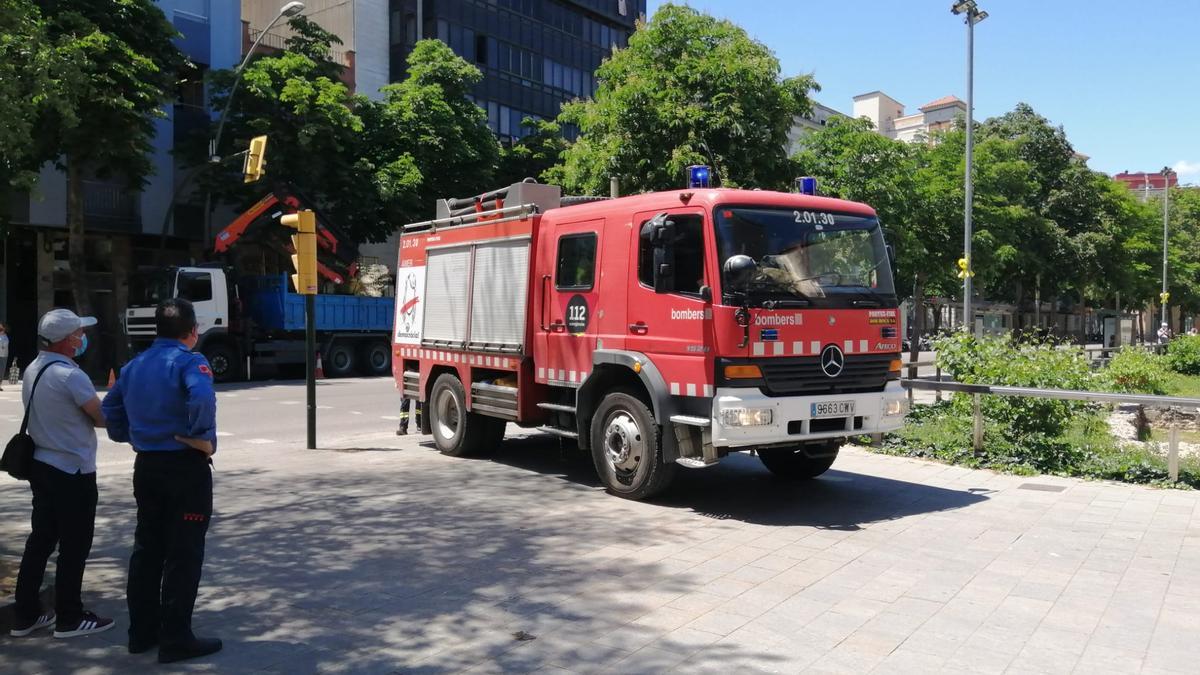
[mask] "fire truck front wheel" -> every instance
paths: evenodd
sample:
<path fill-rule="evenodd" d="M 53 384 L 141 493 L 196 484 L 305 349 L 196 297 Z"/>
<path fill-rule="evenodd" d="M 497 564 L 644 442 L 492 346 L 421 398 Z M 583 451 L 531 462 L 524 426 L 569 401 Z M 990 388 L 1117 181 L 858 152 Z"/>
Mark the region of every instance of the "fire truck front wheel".
<path fill-rule="evenodd" d="M 454 374 L 444 373 L 435 380 L 427 406 L 430 416 L 430 424 L 436 447 L 445 455 L 457 457 L 475 455 L 495 449 L 503 438 L 505 421 L 466 411 L 465 402 L 465 391 L 459 379 Z"/>
<path fill-rule="evenodd" d="M 778 477 L 793 480 L 805 480 L 814 478 L 826 472 L 836 460 L 841 442 L 835 441 L 823 444 L 790 448 L 768 448 L 758 450 L 758 455 L 765 467 Z"/>
<path fill-rule="evenodd" d="M 591 431 L 591 445 L 594 463 L 601 479 L 611 494 L 634 500 L 648 499 L 666 489 L 674 477 L 678 468 L 676 464 L 664 462 L 660 440 L 660 430 L 649 407 L 640 397 L 628 390 L 617 390 L 606 395 L 594 413 Z"/>

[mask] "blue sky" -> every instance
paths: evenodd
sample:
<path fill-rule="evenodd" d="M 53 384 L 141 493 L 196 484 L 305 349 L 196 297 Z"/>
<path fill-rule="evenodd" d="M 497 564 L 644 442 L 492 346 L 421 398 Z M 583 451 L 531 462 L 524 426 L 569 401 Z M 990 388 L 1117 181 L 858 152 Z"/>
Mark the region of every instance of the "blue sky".
<path fill-rule="evenodd" d="M 1090 167 L 1110 173 L 1177 167 L 1182 181 L 1200 184 L 1200 3 L 1193 0 L 980 0 L 979 5 L 991 14 L 975 31 L 975 107 L 977 119 L 1003 113 L 1023 101 L 1066 131 L 1076 150 L 1090 156 Z M 737 23 L 776 53 L 785 75 L 813 73 L 823 89 L 814 97 L 824 104 L 849 114 L 854 95 L 879 89 L 906 105 L 906 112 L 950 93 L 965 99 L 966 28 L 949 10 L 952 0 L 850 1 L 810 0 L 689 0 L 686 4 Z M 651 14 L 665 2 L 648 0 Z"/>

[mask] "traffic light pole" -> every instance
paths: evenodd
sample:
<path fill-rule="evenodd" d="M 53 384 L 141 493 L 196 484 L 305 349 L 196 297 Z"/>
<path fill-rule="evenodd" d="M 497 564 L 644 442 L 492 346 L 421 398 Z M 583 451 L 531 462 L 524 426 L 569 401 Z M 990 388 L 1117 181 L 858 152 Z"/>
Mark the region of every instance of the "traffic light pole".
<path fill-rule="evenodd" d="M 315 295 L 309 294 L 305 296 L 306 336 L 306 379 L 307 401 L 307 449 L 316 449 L 316 393 L 315 370 L 316 347 L 315 324 Z"/>

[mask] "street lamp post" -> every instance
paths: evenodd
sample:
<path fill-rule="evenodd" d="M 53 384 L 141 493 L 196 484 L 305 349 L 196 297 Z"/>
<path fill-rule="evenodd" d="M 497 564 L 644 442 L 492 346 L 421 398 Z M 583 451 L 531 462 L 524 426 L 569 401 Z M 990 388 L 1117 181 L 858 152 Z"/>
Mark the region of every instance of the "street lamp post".
<path fill-rule="evenodd" d="M 963 277 L 963 325 L 965 330 L 970 331 L 973 323 L 971 305 L 973 268 L 972 255 L 973 162 L 973 26 L 988 17 L 987 12 L 979 9 L 975 0 L 959 0 L 950 8 L 954 15 L 964 15 L 967 28 L 967 77 L 965 175 L 964 238 L 964 258 L 966 262 Z"/>
<path fill-rule="evenodd" d="M 1162 316 L 1161 321 L 1164 325 L 1168 323 L 1168 262 L 1169 208 L 1169 195 L 1170 179 L 1172 171 L 1168 166 L 1161 171 L 1164 179 L 1163 198 L 1163 246 L 1162 269 L 1162 289 L 1160 297 L 1162 307 L 1161 312 Z"/>
<path fill-rule="evenodd" d="M 209 163 L 218 163 L 221 159 L 218 153 L 219 145 L 231 104 L 241 79 L 241 74 L 261 42 L 272 27 L 282 18 L 295 16 L 304 10 L 305 6 L 303 2 L 293 1 L 282 6 L 277 14 L 272 20 L 260 33 L 253 43 L 234 73 L 234 80 L 218 122 L 217 132 L 209 147 Z M 211 191 L 206 189 L 204 213 L 205 221 L 204 233 L 206 242 L 210 242 L 212 238 L 211 223 Z"/>

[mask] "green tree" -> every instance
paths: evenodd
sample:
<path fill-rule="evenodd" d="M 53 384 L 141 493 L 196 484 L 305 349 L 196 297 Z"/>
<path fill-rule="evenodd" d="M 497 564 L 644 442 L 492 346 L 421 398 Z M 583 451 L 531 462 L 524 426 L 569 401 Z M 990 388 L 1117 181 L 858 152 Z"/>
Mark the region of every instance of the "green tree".
<path fill-rule="evenodd" d="M 390 208 L 409 203 L 421 176 L 411 158 L 399 152 L 384 160 L 388 148 L 372 148 L 367 141 L 367 129 L 359 112 L 371 103 L 364 97 L 354 97 L 338 78 L 340 68 L 328 60 L 331 44 L 340 44 L 340 39 L 302 16 L 289 20 L 293 33 L 282 51 L 254 59 L 242 73 L 242 81 L 230 110 L 224 137 L 229 145 L 218 152 L 227 156 L 246 146 L 251 136 L 268 135 L 267 172 L 269 184 L 292 187 L 316 202 L 333 221 L 361 242 L 387 236 Z M 257 183 L 245 186 L 231 174 L 209 173 L 207 187 L 225 201 L 244 207 L 260 198 L 265 188 Z M 223 107 L 233 83 L 233 70 L 213 73 L 214 105 Z M 198 160 L 204 153 L 198 146 L 194 155 Z"/>
<path fill-rule="evenodd" d="M 63 96 L 63 104 L 41 110 L 37 125 L 41 156 L 56 158 L 57 166 L 66 172 L 70 275 L 76 307 L 82 313 L 90 313 L 91 305 L 88 293 L 83 204 L 84 178 L 89 175 L 123 178 L 131 188 L 141 188 L 153 168 L 150 157 L 155 129 L 154 118 L 163 116 L 162 105 L 174 97 L 177 74 L 185 60 L 172 41 L 178 34 L 152 0 L 40 0 L 46 23 L 46 35 L 77 72 Z"/>
<path fill-rule="evenodd" d="M 384 101 L 370 105 L 371 113 L 362 113 L 368 122 L 368 143 L 411 155 L 422 176 L 412 215 L 433 215 L 436 198 L 476 194 L 493 187 L 494 175 L 499 156 L 499 145 L 487 125 L 486 112 L 468 98 L 472 88 L 483 77 L 478 69 L 457 55 L 443 42 L 431 39 L 419 41 L 408 58 L 407 77 L 404 81 L 383 87 Z"/>
<path fill-rule="evenodd" d="M 556 180 L 574 192 L 606 193 L 610 175 L 618 175 L 625 191 L 659 190 L 681 188 L 685 166 L 714 163 L 720 181 L 727 186 L 775 188 L 784 186 L 793 175 L 785 147 L 794 116 L 810 112 L 809 93 L 818 88 L 811 75 L 781 79 L 778 59 L 762 44 L 751 39 L 742 28 L 685 6 L 668 3 L 634 33 L 626 49 L 618 50 L 596 71 L 599 87 L 593 99 L 566 104 L 558 122 L 577 126 L 581 133 L 553 173 Z"/>
<path fill-rule="evenodd" d="M 526 178 L 542 179 L 547 172 L 558 163 L 569 145 L 562 136 L 560 126 L 554 122 L 526 117 L 522 122 L 522 126 L 530 130 L 530 133 L 509 146 L 501 148 L 495 182 L 497 186 L 503 186 L 522 181 Z"/>
<path fill-rule="evenodd" d="M 337 76 L 337 66 L 328 62 L 329 45 L 338 43 L 336 36 L 299 17 L 290 22 L 295 34 L 283 51 L 254 60 L 246 69 L 226 126 L 232 143 L 242 147 L 252 135 L 269 135 L 268 174 L 272 182 L 293 186 L 316 203 L 357 242 L 385 240 L 401 224 L 433 213 L 435 198 L 477 192 L 489 184 L 497 161 L 498 145 L 486 126 L 486 114 L 466 97 L 482 75 L 438 40 L 422 40 L 410 55 L 407 80 L 383 88 L 382 102 L 351 94 Z M 262 186 L 245 187 L 227 177 L 217 177 L 227 201 L 246 206 L 262 195 Z M 226 71 L 213 75 L 219 105 L 232 83 L 232 72 Z"/>
<path fill-rule="evenodd" d="M 41 116 L 50 111 L 73 123 L 74 113 L 65 97 L 73 83 L 74 67 L 69 54 L 56 48 L 47 35 L 46 24 L 39 10 L 32 0 L 0 0 L 0 119 L 5 121 L 0 127 L 0 204 L 7 204 L 7 193 L 13 189 L 29 189 L 35 184 L 39 165 L 51 160 L 46 143 L 39 143 L 39 134 L 35 133 Z M 6 211 L 0 211 L 0 223 L 6 216 Z"/>

